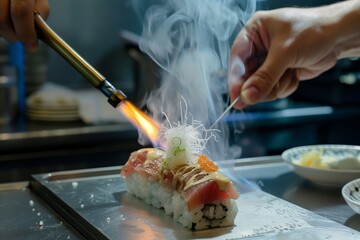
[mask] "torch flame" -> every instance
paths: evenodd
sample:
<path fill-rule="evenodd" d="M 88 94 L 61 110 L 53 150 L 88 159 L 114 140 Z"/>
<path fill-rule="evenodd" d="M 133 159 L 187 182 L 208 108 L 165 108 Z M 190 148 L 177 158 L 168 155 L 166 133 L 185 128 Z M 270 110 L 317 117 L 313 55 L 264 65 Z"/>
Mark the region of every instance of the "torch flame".
<path fill-rule="evenodd" d="M 159 124 L 134 105 L 129 101 L 126 100 L 121 102 L 121 103 L 118 107 L 125 117 L 127 117 L 129 121 L 149 138 L 151 142 L 155 145 L 157 144 L 158 136 L 160 128 Z"/>

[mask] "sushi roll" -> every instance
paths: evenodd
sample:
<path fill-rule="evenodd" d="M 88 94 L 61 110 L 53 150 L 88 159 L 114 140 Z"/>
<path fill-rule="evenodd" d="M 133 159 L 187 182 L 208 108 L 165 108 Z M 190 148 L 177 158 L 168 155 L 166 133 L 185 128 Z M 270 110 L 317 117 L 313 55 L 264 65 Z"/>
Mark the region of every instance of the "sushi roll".
<path fill-rule="evenodd" d="M 238 192 L 231 181 L 219 170 L 217 165 L 213 162 L 204 154 L 194 154 L 192 147 L 191 141 L 188 141 L 184 135 L 178 136 L 170 135 L 166 150 L 155 148 L 146 148 L 135 151 L 130 156 L 128 162 L 121 168 L 121 175 L 125 178 L 127 191 L 151 205 L 157 208 L 163 208 L 166 214 L 173 216 L 174 220 L 180 223 L 185 227 L 192 230 L 200 230 L 233 225 L 235 217 L 238 211 L 236 200 L 239 196 Z M 179 131 L 185 135 L 187 131 Z"/>

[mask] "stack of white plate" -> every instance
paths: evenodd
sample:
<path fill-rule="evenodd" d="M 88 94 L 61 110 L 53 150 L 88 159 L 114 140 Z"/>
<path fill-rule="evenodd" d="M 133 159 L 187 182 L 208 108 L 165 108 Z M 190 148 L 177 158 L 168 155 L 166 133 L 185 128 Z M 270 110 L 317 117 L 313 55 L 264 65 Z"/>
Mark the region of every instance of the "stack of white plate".
<path fill-rule="evenodd" d="M 81 121 L 87 124 L 114 123 L 120 123 L 128 121 L 122 113 L 111 106 L 107 101 L 106 97 L 99 91 L 93 88 L 74 91 L 58 84 L 47 82 L 38 90 L 29 96 L 27 100 L 26 115 L 30 120 L 45 121 Z"/>
<path fill-rule="evenodd" d="M 26 113 L 28 118 L 33 120 L 48 121 L 72 121 L 77 120 L 79 119 L 78 112 L 78 106 L 74 105 L 75 106 L 48 106 L 44 105 L 40 107 L 34 106 L 27 106 Z"/>
<path fill-rule="evenodd" d="M 27 100 L 26 114 L 28 118 L 32 120 L 47 121 L 72 121 L 79 120 L 79 105 L 77 96 L 70 90 L 63 87 L 54 84 L 46 83 L 41 89 L 30 96 Z"/>

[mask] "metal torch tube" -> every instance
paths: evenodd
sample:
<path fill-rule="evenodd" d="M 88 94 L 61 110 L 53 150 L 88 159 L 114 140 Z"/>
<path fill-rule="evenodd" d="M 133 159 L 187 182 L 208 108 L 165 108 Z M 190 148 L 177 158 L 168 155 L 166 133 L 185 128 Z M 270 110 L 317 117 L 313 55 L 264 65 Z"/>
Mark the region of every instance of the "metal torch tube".
<path fill-rule="evenodd" d="M 63 40 L 50 28 L 42 18 L 39 13 L 35 12 L 34 15 L 35 19 L 35 23 L 37 28 L 38 37 L 57 52 L 75 68 L 79 72 L 94 86 L 99 89 L 103 94 L 109 98 L 108 102 L 115 107 L 123 100 L 127 97 L 120 90 L 116 90 L 99 72 L 88 63 L 77 53 Z"/>

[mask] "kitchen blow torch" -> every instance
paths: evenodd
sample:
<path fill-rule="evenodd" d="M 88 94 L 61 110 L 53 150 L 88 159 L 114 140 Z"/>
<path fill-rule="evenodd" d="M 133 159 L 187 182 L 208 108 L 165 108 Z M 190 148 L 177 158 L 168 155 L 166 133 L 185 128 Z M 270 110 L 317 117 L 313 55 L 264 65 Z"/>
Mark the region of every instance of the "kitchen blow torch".
<path fill-rule="evenodd" d="M 79 72 L 95 87 L 99 89 L 108 99 L 108 102 L 115 108 L 126 98 L 125 94 L 121 91 L 114 88 L 106 79 L 103 75 L 102 75 L 87 62 L 77 53 L 63 40 L 50 28 L 40 15 L 39 13 L 35 12 L 34 15 L 36 28 L 39 39 L 40 39 L 57 52 L 75 68 Z"/>
<path fill-rule="evenodd" d="M 39 13 L 35 12 L 35 25 L 39 39 L 40 39 L 57 52 L 75 68 L 79 72 L 95 87 L 101 91 L 108 99 L 108 102 L 115 108 L 121 111 L 128 120 L 148 137 L 154 145 L 157 145 L 157 139 L 159 131 L 159 124 L 130 102 L 122 91 L 116 89 L 107 81 L 105 77 L 89 64 L 52 30 L 42 18 Z"/>

